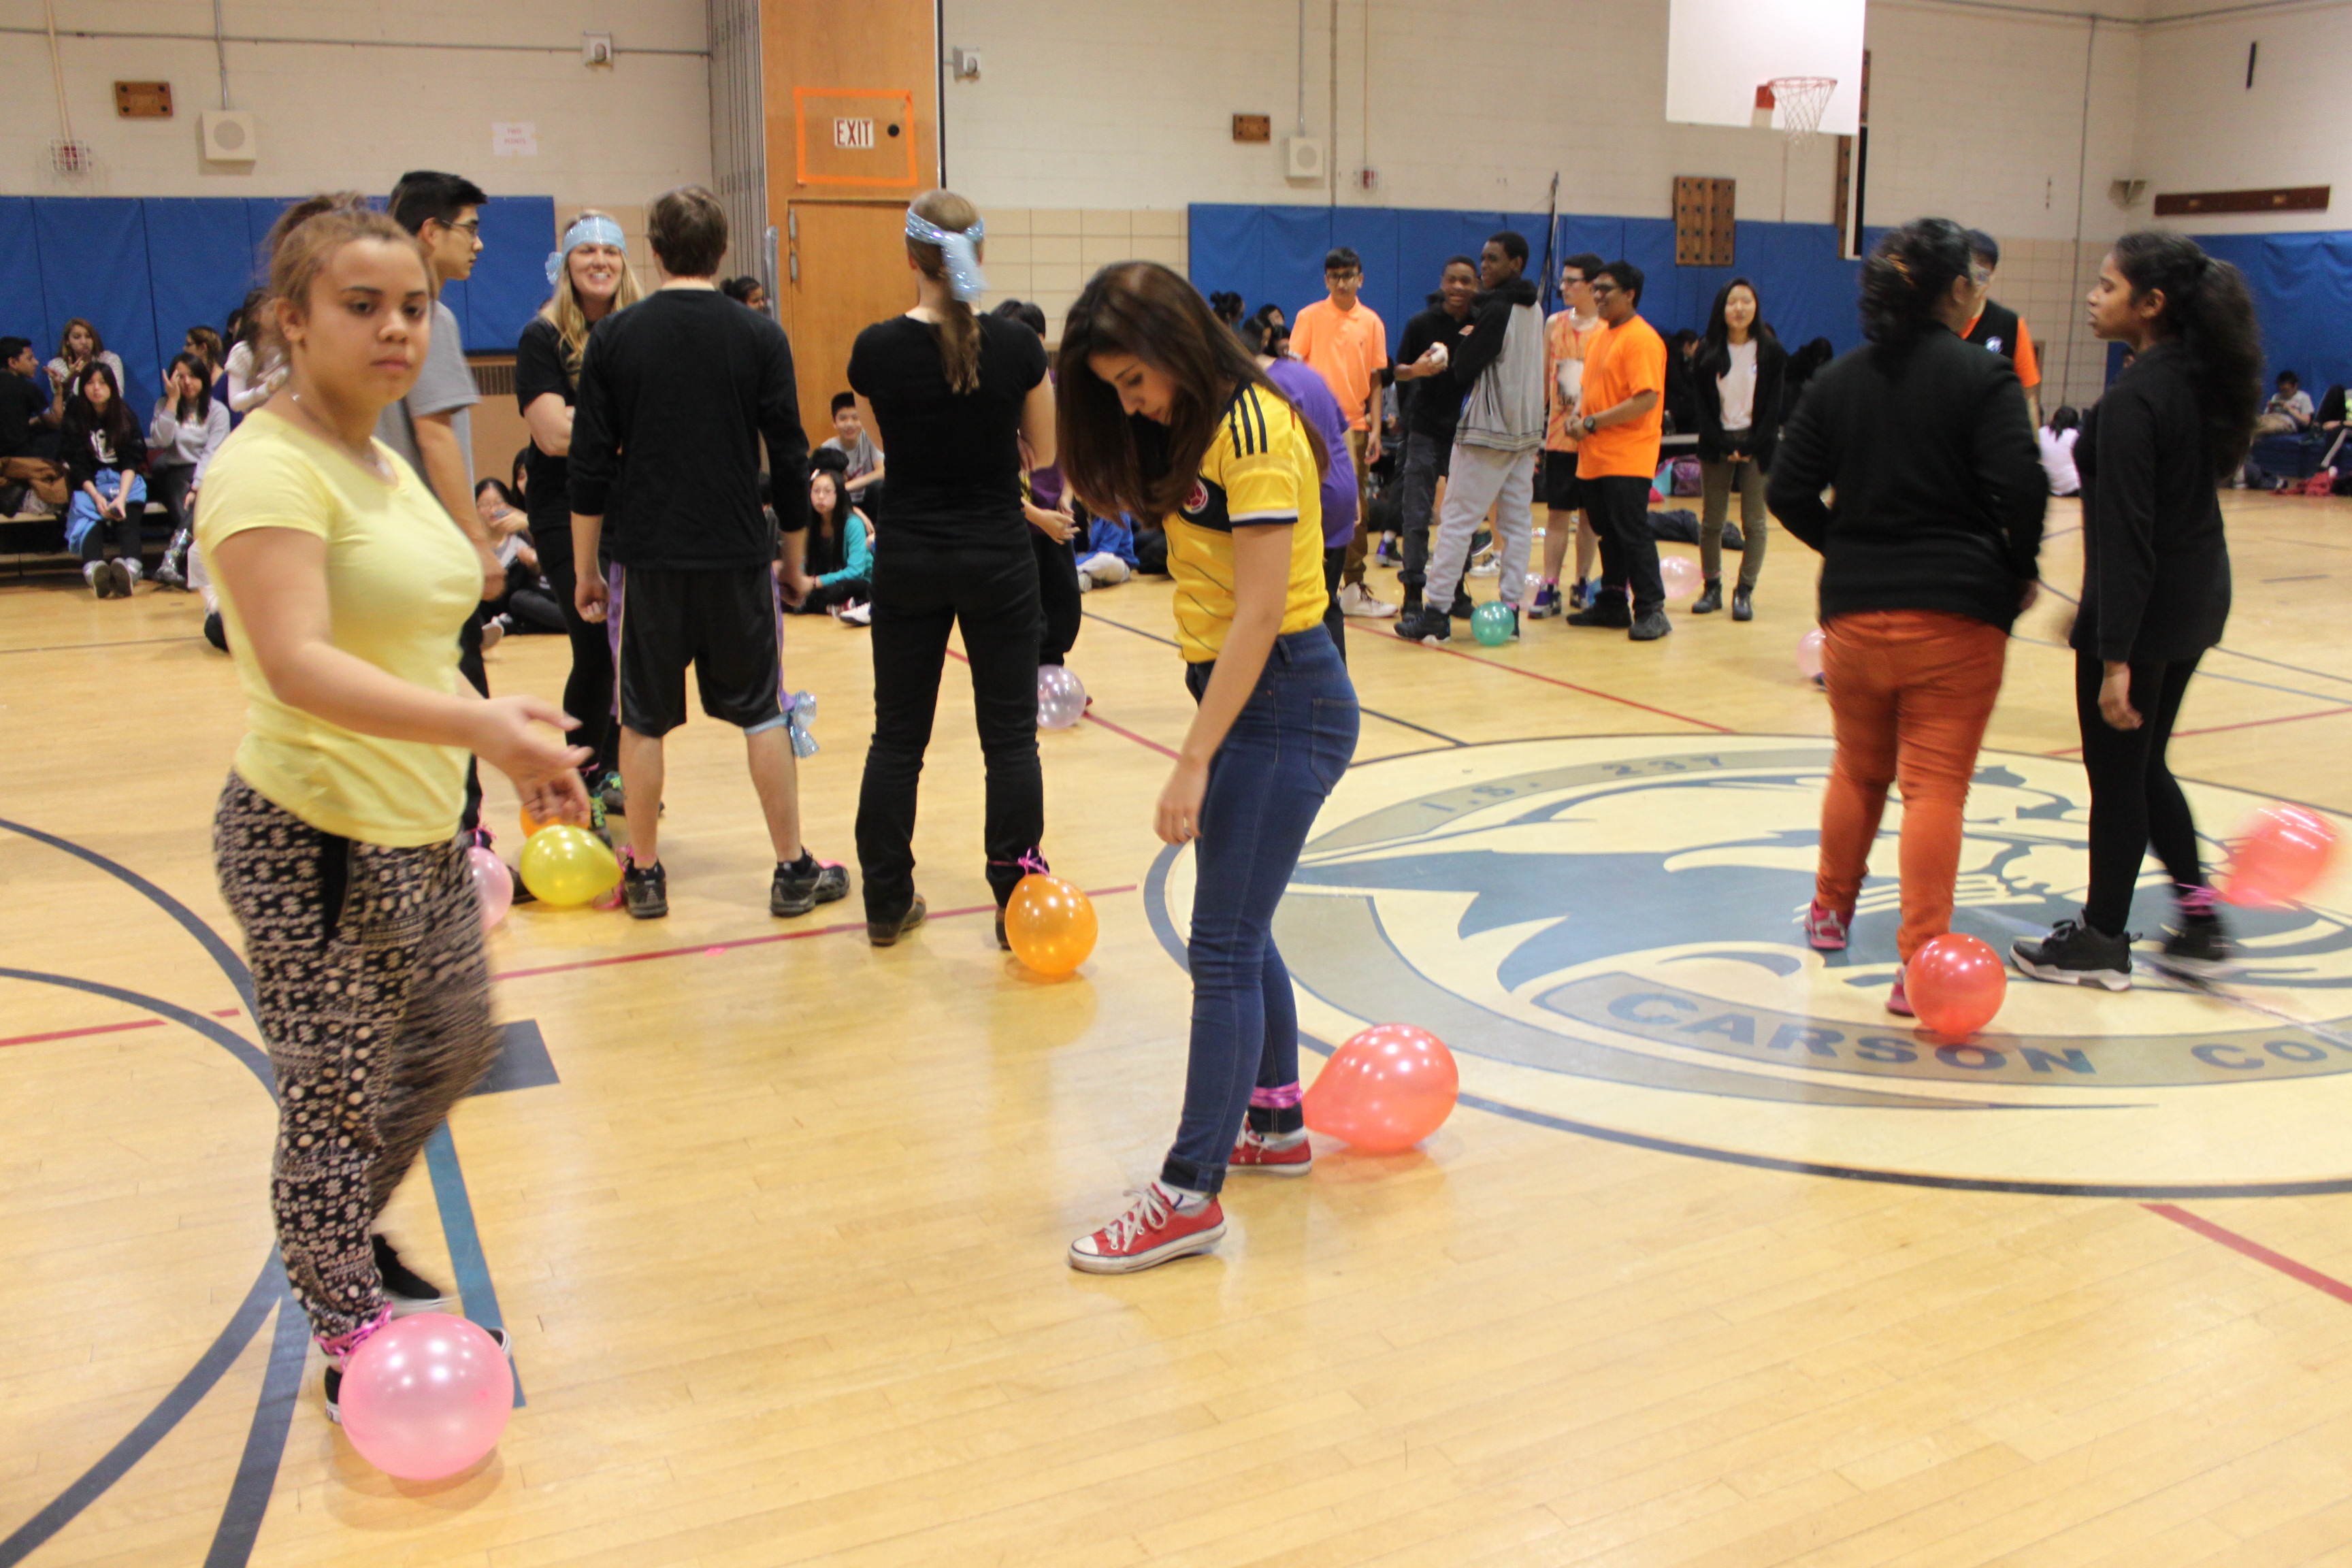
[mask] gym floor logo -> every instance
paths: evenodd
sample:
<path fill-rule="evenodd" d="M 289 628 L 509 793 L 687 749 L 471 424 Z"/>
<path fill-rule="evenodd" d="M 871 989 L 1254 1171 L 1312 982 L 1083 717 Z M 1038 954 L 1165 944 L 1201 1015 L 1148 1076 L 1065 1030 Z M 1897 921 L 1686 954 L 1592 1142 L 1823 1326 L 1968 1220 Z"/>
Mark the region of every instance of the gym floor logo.
<path fill-rule="evenodd" d="M 1517 742 L 1423 752 L 1358 765 L 1325 807 L 1276 921 L 1308 1036 L 1333 1042 L 1374 1021 L 1411 1021 L 1447 1039 L 1463 1064 L 1465 1095 L 1485 1109 L 1643 1145 L 1767 1166 L 1922 1184 L 2140 1196 L 2352 1190 L 2352 1160 L 2339 1134 L 2352 1109 L 2352 880 L 2339 872 L 2304 909 L 2228 914 L 2244 967 L 2212 994 L 2168 984 L 2143 964 L 2126 994 L 2039 984 L 2014 975 L 2001 1016 L 1969 1042 L 1940 1040 L 1883 1009 L 1896 967 L 1898 798 L 1892 800 L 1846 952 L 1813 952 L 1798 924 L 1811 894 L 1829 747 L 1812 738 L 1612 736 Z M 2086 869 L 2087 795 L 2079 763 L 1990 751 L 1980 758 L 1969 803 L 1955 924 L 1998 948 L 2078 912 Z M 1169 854 L 1155 871 L 1153 914 L 1176 952 L 1192 899 L 1191 856 Z M 2228 834 L 2263 802 L 2242 791 L 2187 784 L 2203 826 Z M 2153 867 L 2133 913 L 2134 931 L 2160 934 L 2170 902 Z"/>

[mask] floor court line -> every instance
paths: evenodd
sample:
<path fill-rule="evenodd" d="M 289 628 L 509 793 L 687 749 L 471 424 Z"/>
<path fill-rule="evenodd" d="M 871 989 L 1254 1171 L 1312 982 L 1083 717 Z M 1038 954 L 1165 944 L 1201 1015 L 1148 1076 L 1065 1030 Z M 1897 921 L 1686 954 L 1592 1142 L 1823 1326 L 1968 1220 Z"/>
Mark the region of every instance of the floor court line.
<path fill-rule="evenodd" d="M 2346 1303 L 2352 1304 L 2352 1285 L 2302 1264 L 2218 1223 L 2192 1214 L 2169 1202 L 2143 1203 L 2145 1209 Z"/>
<path fill-rule="evenodd" d="M 2179 739 L 2343 715 L 2352 713 L 2352 705 L 2341 706 L 2303 713 L 2173 731 L 2173 739 Z M 2043 754 L 2054 757 L 2079 754 L 2084 749 L 2079 745 L 2053 750 Z"/>

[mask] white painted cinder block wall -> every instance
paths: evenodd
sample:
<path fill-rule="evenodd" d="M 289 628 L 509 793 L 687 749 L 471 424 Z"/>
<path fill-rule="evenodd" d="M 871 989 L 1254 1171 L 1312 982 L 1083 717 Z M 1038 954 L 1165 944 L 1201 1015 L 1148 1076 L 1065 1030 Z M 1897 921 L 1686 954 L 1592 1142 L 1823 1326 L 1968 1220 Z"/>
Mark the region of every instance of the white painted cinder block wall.
<path fill-rule="evenodd" d="M 710 177 L 705 0 L 225 0 L 225 31 L 235 37 L 350 40 L 349 44 L 228 44 L 226 51 L 232 107 L 255 113 L 259 157 L 250 167 L 205 164 L 199 154 L 197 111 L 219 106 L 211 0 L 55 0 L 66 91 L 75 135 L 97 150 L 95 176 L 70 184 L 49 173 L 47 145 L 58 120 L 40 0 L 0 0 L 0 102 L 8 105 L 8 133 L 0 140 L 0 194 L 270 196 L 347 187 L 380 194 L 405 169 L 434 166 L 468 174 L 491 194 L 551 195 L 561 205 L 638 205 L 665 187 Z M 119 120 L 110 88 L 116 79 L 171 81 L 176 113 L 170 121 Z M 490 126 L 524 121 L 537 127 L 536 156 L 493 157 Z M 589 69 L 580 57 L 583 30 L 612 32 L 618 54 L 614 68 Z M 197 35 L 193 40 L 73 37 L 72 30 Z M 543 50 L 417 47 L 418 44 L 544 46 Z"/>

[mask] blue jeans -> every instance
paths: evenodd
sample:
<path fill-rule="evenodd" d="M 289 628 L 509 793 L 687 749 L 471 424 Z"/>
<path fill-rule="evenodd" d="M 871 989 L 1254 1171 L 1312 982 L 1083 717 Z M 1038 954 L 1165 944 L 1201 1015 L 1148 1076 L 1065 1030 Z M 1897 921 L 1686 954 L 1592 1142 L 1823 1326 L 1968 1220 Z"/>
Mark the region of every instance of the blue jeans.
<path fill-rule="evenodd" d="M 135 472 L 128 476 L 129 488 L 124 517 L 120 521 L 102 513 L 86 491 L 77 489 L 70 497 L 66 527 L 68 544 L 85 562 L 101 561 L 109 545 L 124 556 L 135 559 L 142 553 L 143 509 L 148 495 L 144 478 Z M 110 502 L 126 478 L 116 469 L 98 469 L 91 485 Z"/>
<path fill-rule="evenodd" d="M 1278 637 L 1255 689 L 1212 761 L 1195 852 L 1196 885 L 1189 952 L 1193 996 L 1186 1093 L 1178 1134 L 1160 1174 L 1166 1185 L 1217 1193 L 1256 1088 L 1276 1092 L 1272 1104 L 1294 1096 L 1298 1075 L 1297 1011 L 1286 970 L 1272 939 L 1272 921 L 1321 805 L 1345 773 L 1355 749 L 1360 720 L 1354 689 L 1328 634 L 1319 626 Z M 1186 681 L 1196 700 L 1207 688 L 1213 663 L 1189 666 Z"/>

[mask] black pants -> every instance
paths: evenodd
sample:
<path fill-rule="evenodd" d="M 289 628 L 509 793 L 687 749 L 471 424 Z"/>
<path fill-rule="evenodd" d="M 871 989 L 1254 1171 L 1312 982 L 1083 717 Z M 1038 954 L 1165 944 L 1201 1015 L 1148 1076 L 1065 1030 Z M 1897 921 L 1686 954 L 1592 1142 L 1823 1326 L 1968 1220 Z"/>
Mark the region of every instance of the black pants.
<path fill-rule="evenodd" d="M 814 584 L 799 605 L 785 606 L 788 614 L 820 615 L 828 613 L 832 607 L 871 598 L 871 582 L 866 578 L 850 578 L 828 584 Z"/>
<path fill-rule="evenodd" d="M 1585 480 L 1588 514 L 1595 528 L 1601 556 L 1602 597 L 1630 595 L 1634 617 L 1664 607 L 1664 592 L 1655 539 L 1649 524 L 1647 504 L 1652 479 L 1638 476 L 1618 476 Z"/>
<path fill-rule="evenodd" d="M 1343 544 L 1337 547 L 1327 546 L 1323 553 L 1324 575 L 1327 591 L 1327 608 L 1323 622 L 1330 636 L 1344 665 L 1347 658 L 1345 617 L 1339 604 L 1338 592 L 1343 574 L 1348 546 Z"/>
<path fill-rule="evenodd" d="M 468 616 L 461 629 L 459 669 L 470 684 L 484 697 L 490 695 L 482 649 L 482 624 L 478 616 Z M 460 824 L 461 829 L 469 832 L 479 826 L 482 793 L 478 780 L 478 760 L 469 754 L 467 766 L 465 804 Z"/>
<path fill-rule="evenodd" d="M 2151 846 L 2178 887 L 2204 886 L 2196 827 L 2186 797 L 2168 767 L 2167 748 L 2185 692 L 2199 659 L 2131 666 L 2130 700 L 2144 721 L 2137 731 L 2118 731 L 2108 725 L 2098 709 L 2105 663 L 2092 653 L 2077 651 L 2076 705 L 2090 791 L 2090 878 L 2084 923 L 2109 936 L 2124 933 L 2146 853 Z"/>
<path fill-rule="evenodd" d="M 607 625 L 588 623 L 580 616 L 575 603 L 577 580 L 572 561 L 568 555 L 559 560 L 542 556 L 542 569 L 561 614 L 570 645 L 572 663 L 563 691 L 563 710 L 581 721 L 571 734 L 572 743 L 591 748 L 595 754 L 590 769 L 598 780 L 617 770 L 617 727 L 613 721 L 614 668 Z"/>
<path fill-rule="evenodd" d="M 1402 560 L 1399 581 L 1408 597 L 1419 598 L 1425 584 L 1436 482 L 1448 474 L 1452 440 L 1416 431 L 1407 435 L 1399 488 L 1399 527 L 1402 540 Z"/>
<path fill-rule="evenodd" d="M 1070 542 L 1058 542 L 1033 526 L 1029 531 L 1038 577 L 1041 615 L 1037 661 L 1042 665 L 1061 665 L 1078 637 L 1082 623 L 1082 596 L 1079 589 L 1075 550 Z"/>
<path fill-rule="evenodd" d="M 877 559 L 871 623 L 876 723 L 863 776 L 856 833 L 868 919 L 895 921 L 905 913 L 914 895 L 912 848 L 919 777 L 931 732 L 950 631 L 960 627 L 972 682 L 976 720 L 985 766 L 986 877 L 1001 907 L 1024 873 L 1018 861 L 1041 842 L 1044 823 L 1036 707 L 1040 620 L 1038 558 L 1029 548 L 1010 544 L 952 550 L 908 548 L 884 552 Z"/>
<path fill-rule="evenodd" d="M 148 497 L 165 508 L 172 537 L 176 541 L 182 533 L 193 528 L 193 513 L 187 503 L 187 494 L 193 484 L 195 471 L 194 464 L 170 464 L 154 467 L 147 476 Z"/>

